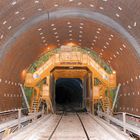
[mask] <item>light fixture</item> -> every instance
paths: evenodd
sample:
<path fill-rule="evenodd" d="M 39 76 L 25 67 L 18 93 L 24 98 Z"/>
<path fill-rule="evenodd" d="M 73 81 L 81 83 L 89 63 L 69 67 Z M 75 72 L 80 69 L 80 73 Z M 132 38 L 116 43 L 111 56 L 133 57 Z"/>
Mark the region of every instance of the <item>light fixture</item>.
<path fill-rule="evenodd" d="M 116 74 L 116 71 L 113 71 L 113 74 Z"/>

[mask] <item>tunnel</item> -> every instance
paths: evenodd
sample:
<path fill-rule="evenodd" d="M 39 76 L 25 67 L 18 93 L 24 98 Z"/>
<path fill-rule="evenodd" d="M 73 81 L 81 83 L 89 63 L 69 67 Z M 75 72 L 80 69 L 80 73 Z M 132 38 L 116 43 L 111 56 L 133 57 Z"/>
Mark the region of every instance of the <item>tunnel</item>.
<path fill-rule="evenodd" d="M 67 78 L 64 79 L 58 79 L 56 82 L 55 92 L 55 96 L 56 108 L 59 104 L 60 105 L 63 107 L 64 106 L 68 106 L 71 110 L 73 109 L 77 109 L 74 107 L 79 107 L 79 109 L 82 105 L 83 96 L 82 85 L 81 80 L 77 79 L 71 79 L 73 78 L 69 79 L 71 78 L 67 79 L 69 78 L 65 79 Z"/>
<path fill-rule="evenodd" d="M 37 96 L 42 93 L 42 89 L 47 90 L 48 83 L 51 84 L 50 89 L 51 97 L 50 101 L 54 109 L 59 109 L 59 106 L 71 106 L 71 104 L 75 107 L 86 108 L 84 97 L 87 100 L 90 112 L 96 105 L 96 110 L 99 110 L 98 101 L 96 98 L 93 106 L 91 102 L 93 98 L 90 94 L 92 91 L 92 85 L 96 86 L 100 85 L 100 81 L 98 79 L 94 80 L 88 72 L 86 79 L 88 88 L 86 93 L 87 97 L 85 97 L 84 92 L 83 81 L 78 76 L 73 77 L 72 70 L 65 79 L 61 73 L 61 77 L 56 78 L 50 71 L 50 78 L 47 82 L 47 76 L 41 81 L 39 81 L 42 85 L 39 84 L 34 88 L 25 87 L 26 76 L 32 66 L 34 66 L 34 71 L 38 70 L 36 63 L 44 54 L 48 54 L 53 51 L 53 55 L 57 54 L 57 50 L 61 50 L 62 46 L 71 45 L 73 49 L 77 45 L 80 49 L 87 50 L 88 57 L 92 51 L 93 56 L 99 56 L 102 61 L 113 70 L 111 74 L 116 74 L 116 83 L 115 90 L 118 91 L 118 95 L 116 99 L 115 109 L 116 113 L 125 112 L 139 118 L 140 114 L 140 22 L 140 0 L 2 0 L 0 2 L 0 114 L 2 114 L 8 111 L 12 112 L 11 118 L 17 118 L 17 114 L 13 115 L 13 111 L 23 107 L 23 102 L 29 103 L 33 99 L 32 95 L 34 92 Z M 62 67 L 64 68 L 73 70 L 75 64 L 71 61 L 68 66 Z M 107 89 L 103 89 L 106 95 L 114 90 Z M 0 121 L 5 121 L 7 117 L 0 115 Z M 38 75 L 32 75 L 32 78 L 38 78 Z M 79 70 L 75 75 L 83 73 Z M 25 98 L 24 91 L 28 91 L 28 92 Z M 100 71 L 99 66 L 96 72 Z M 51 58 L 47 56 L 47 60 Z M 33 105 L 37 103 L 34 101 Z M 23 100 L 27 97 L 26 101 Z M 82 63 L 78 63 L 79 66 Z"/>
<path fill-rule="evenodd" d="M 139 23 L 139 8 L 140 4 L 139 0 L 130 0 L 132 1 L 124 0 L 101 0 L 97 1 L 83 0 L 66 0 L 62 1 L 56 0 L 47 1 L 43 0 L 32 0 L 28 1 L 22 0 L 6 0 L 0 2 L 0 17 L 1 21 L 0 26 L 0 89 L 0 111 L 10 110 L 21 107 L 22 99 L 21 88 L 20 90 L 19 84 L 24 84 L 25 75 L 26 71 L 31 64 L 40 57 L 42 53 L 52 50 L 70 42 L 77 44 L 82 48 L 85 47 L 89 48 L 97 52 L 100 56 L 103 59 L 117 71 L 117 83 L 121 84 L 118 101 L 118 111 L 123 112 L 128 112 L 136 115 L 140 115 L 140 85 L 139 87 L 140 79 L 140 50 L 139 43 L 140 45 Z"/>

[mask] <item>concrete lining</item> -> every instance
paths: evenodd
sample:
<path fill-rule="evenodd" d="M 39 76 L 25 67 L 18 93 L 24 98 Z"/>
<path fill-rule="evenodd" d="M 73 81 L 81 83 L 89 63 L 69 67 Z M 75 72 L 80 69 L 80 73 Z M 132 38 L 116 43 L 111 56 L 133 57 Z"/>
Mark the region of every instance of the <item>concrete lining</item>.
<path fill-rule="evenodd" d="M 2 58 L 7 50 L 7 49 L 11 47 L 11 46 L 16 40 L 20 35 L 28 30 L 33 26 L 41 22 L 49 20 L 58 19 L 66 17 L 71 17 L 84 18 L 97 21 L 104 24 L 113 29 L 119 33 L 126 38 L 127 41 L 131 43 L 131 44 L 135 49 L 139 57 L 140 55 L 140 48 L 138 42 L 136 40 L 128 31 L 115 21 L 109 17 L 97 12 L 90 11 L 86 9 L 68 8 L 70 9 L 66 8 L 68 9 L 58 9 L 57 11 L 53 11 L 48 13 L 46 13 L 46 11 L 39 16 L 35 16 L 31 19 L 27 20 L 24 25 L 22 25 L 16 33 L 3 45 L 1 50 L 0 51 L 0 58 Z"/>

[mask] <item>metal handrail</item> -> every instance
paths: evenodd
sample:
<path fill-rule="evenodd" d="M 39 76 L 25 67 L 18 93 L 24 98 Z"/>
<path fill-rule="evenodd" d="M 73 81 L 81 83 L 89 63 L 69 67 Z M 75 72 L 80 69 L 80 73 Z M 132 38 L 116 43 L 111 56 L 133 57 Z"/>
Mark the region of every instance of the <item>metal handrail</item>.
<path fill-rule="evenodd" d="M 29 109 L 27 108 L 20 108 L 18 109 L 15 109 L 3 111 L 0 112 L 0 115 L 2 115 L 6 113 L 14 112 L 18 112 L 18 111 L 19 109 L 23 110 Z"/>
<path fill-rule="evenodd" d="M 131 116 L 137 118 L 139 118 L 140 120 L 140 116 L 138 115 L 133 114 L 126 112 L 116 112 L 112 113 L 115 115 L 126 113 L 126 115 Z"/>
<path fill-rule="evenodd" d="M 9 110 L 0 112 L 0 115 L 2 115 L 6 113 L 15 112 L 19 111 L 16 109 L 12 110 Z"/>
<path fill-rule="evenodd" d="M 101 111 L 98 111 L 98 116 L 100 117 L 104 116 L 108 121 L 109 123 L 111 121 L 119 126 L 121 126 L 122 127 L 124 132 L 126 133 L 126 129 L 127 130 L 133 133 L 138 135 L 139 137 L 140 135 L 140 128 L 130 124 L 126 122 L 126 114 L 127 113 L 123 112 L 123 120 L 120 120 L 113 117 L 112 116 Z"/>
<path fill-rule="evenodd" d="M 41 112 L 33 113 L 32 115 L 28 116 L 21 117 L 21 109 L 18 109 L 18 119 L 11 120 L 11 121 L 0 124 L 0 133 L 6 130 L 7 129 L 17 126 L 19 127 L 17 128 L 20 128 L 22 123 L 26 122 L 30 120 L 32 120 L 38 117 L 39 116 L 44 114 L 44 113 L 43 109 Z"/>

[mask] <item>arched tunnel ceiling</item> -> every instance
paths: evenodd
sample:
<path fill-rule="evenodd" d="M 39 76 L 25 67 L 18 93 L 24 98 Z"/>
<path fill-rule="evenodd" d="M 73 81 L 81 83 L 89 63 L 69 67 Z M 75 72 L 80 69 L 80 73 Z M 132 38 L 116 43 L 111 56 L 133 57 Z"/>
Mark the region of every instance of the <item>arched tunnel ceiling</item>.
<path fill-rule="evenodd" d="M 1 65 L 0 72 L 0 77 L 4 80 L 18 82 L 22 82 L 21 75 L 22 71 L 25 69 L 38 58 L 42 52 L 47 51 L 54 48 L 59 47 L 64 44 L 69 42 L 73 42 L 77 44 L 82 47 L 87 47 L 93 49 L 117 71 L 118 82 L 120 82 L 123 86 L 122 91 L 123 93 L 134 92 L 139 93 L 140 67 L 140 46 L 139 48 L 140 40 L 140 23 L 139 25 L 140 17 L 140 11 L 139 13 L 140 4 L 139 0 L 88 0 L 41 0 L 5 0 L 0 2 L 0 64 Z M 5 92 L 4 90 L 1 92 Z"/>

